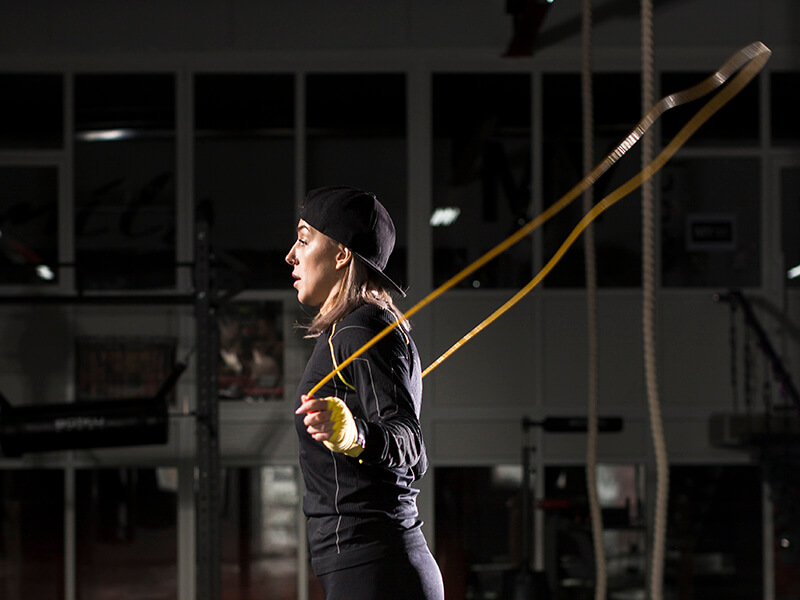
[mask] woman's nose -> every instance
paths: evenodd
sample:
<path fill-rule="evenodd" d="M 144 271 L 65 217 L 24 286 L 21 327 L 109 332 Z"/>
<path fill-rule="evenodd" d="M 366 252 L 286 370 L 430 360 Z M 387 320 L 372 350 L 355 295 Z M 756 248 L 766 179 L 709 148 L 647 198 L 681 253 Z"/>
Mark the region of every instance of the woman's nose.
<path fill-rule="evenodd" d="M 294 265 L 295 263 L 295 258 L 293 252 L 293 247 L 286 256 L 285 261 L 290 265 Z"/>

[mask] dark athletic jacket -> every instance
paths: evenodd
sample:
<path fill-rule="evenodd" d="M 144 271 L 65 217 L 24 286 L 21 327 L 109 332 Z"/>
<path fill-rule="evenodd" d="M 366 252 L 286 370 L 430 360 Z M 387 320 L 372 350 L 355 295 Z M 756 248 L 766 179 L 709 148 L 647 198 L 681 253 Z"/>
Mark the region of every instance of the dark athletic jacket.
<path fill-rule="evenodd" d="M 308 435 L 302 421 L 304 415 L 296 415 L 300 464 L 306 487 L 303 505 L 308 521 L 308 535 L 313 569 L 318 575 L 338 569 L 365 563 L 425 542 L 420 532 L 416 502 L 417 490 L 410 486 L 427 470 L 427 460 L 419 419 L 422 389 L 419 355 L 413 341 L 399 326 L 356 359 L 314 395 L 318 398 L 335 396 L 345 401 L 355 418 L 365 449 L 357 459 L 331 451 Z M 317 342 L 299 385 L 296 406 L 300 405 L 300 397 L 395 319 L 388 310 L 365 303 L 317 338 Z"/>

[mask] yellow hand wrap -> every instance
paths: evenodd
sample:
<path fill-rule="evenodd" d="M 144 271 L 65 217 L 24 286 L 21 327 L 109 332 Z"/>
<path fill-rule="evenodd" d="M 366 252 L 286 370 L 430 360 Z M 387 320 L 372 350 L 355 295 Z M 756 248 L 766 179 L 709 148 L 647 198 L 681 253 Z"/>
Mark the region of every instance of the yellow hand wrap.
<path fill-rule="evenodd" d="M 335 397 L 328 397 L 324 399 L 327 401 L 328 409 L 331 413 L 331 420 L 334 424 L 333 430 L 333 434 L 330 440 L 323 441 L 323 444 L 331 450 L 335 452 L 343 453 L 352 457 L 357 457 L 362 453 L 364 449 L 358 442 L 358 431 L 354 417 L 344 401 Z"/>

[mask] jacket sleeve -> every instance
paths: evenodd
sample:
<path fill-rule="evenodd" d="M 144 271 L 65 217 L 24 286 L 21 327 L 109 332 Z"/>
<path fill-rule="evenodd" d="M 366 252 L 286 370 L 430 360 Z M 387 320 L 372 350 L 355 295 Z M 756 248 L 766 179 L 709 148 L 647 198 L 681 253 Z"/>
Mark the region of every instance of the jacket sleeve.
<path fill-rule="evenodd" d="M 422 388 L 418 358 L 404 332 L 394 330 L 357 358 L 342 371 L 348 390 L 346 401 L 354 415 L 364 450 L 358 458 L 366 463 L 392 468 L 412 468 L 416 479 L 428 468 L 419 417 Z M 341 362 L 359 349 L 381 329 L 359 325 L 350 325 L 337 331 L 331 338 L 337 362 Z"/>

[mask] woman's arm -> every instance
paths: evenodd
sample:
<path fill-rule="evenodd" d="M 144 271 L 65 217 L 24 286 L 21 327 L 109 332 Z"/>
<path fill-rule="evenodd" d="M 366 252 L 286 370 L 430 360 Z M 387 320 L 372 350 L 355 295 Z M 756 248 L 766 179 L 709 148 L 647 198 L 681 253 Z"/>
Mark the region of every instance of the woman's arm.
<path fill-rule="evenodd" d="M 364 449 L 359 458 L 364 462 L 389 467 L 417 467 L 422 459 L 424 463 L 425 451 L 419 419 L 422 389 L 419 361 L 412 343 L 402 331 L 395 330 L 378 342 L 344 369 L 343 375 L 348 391 L 344 400 L 353 414 Z M 370 340 L 383 327 L 355 325 L 346 325 L 335 330 L 330 338 L 337 363 L 343 361 Z"/>

